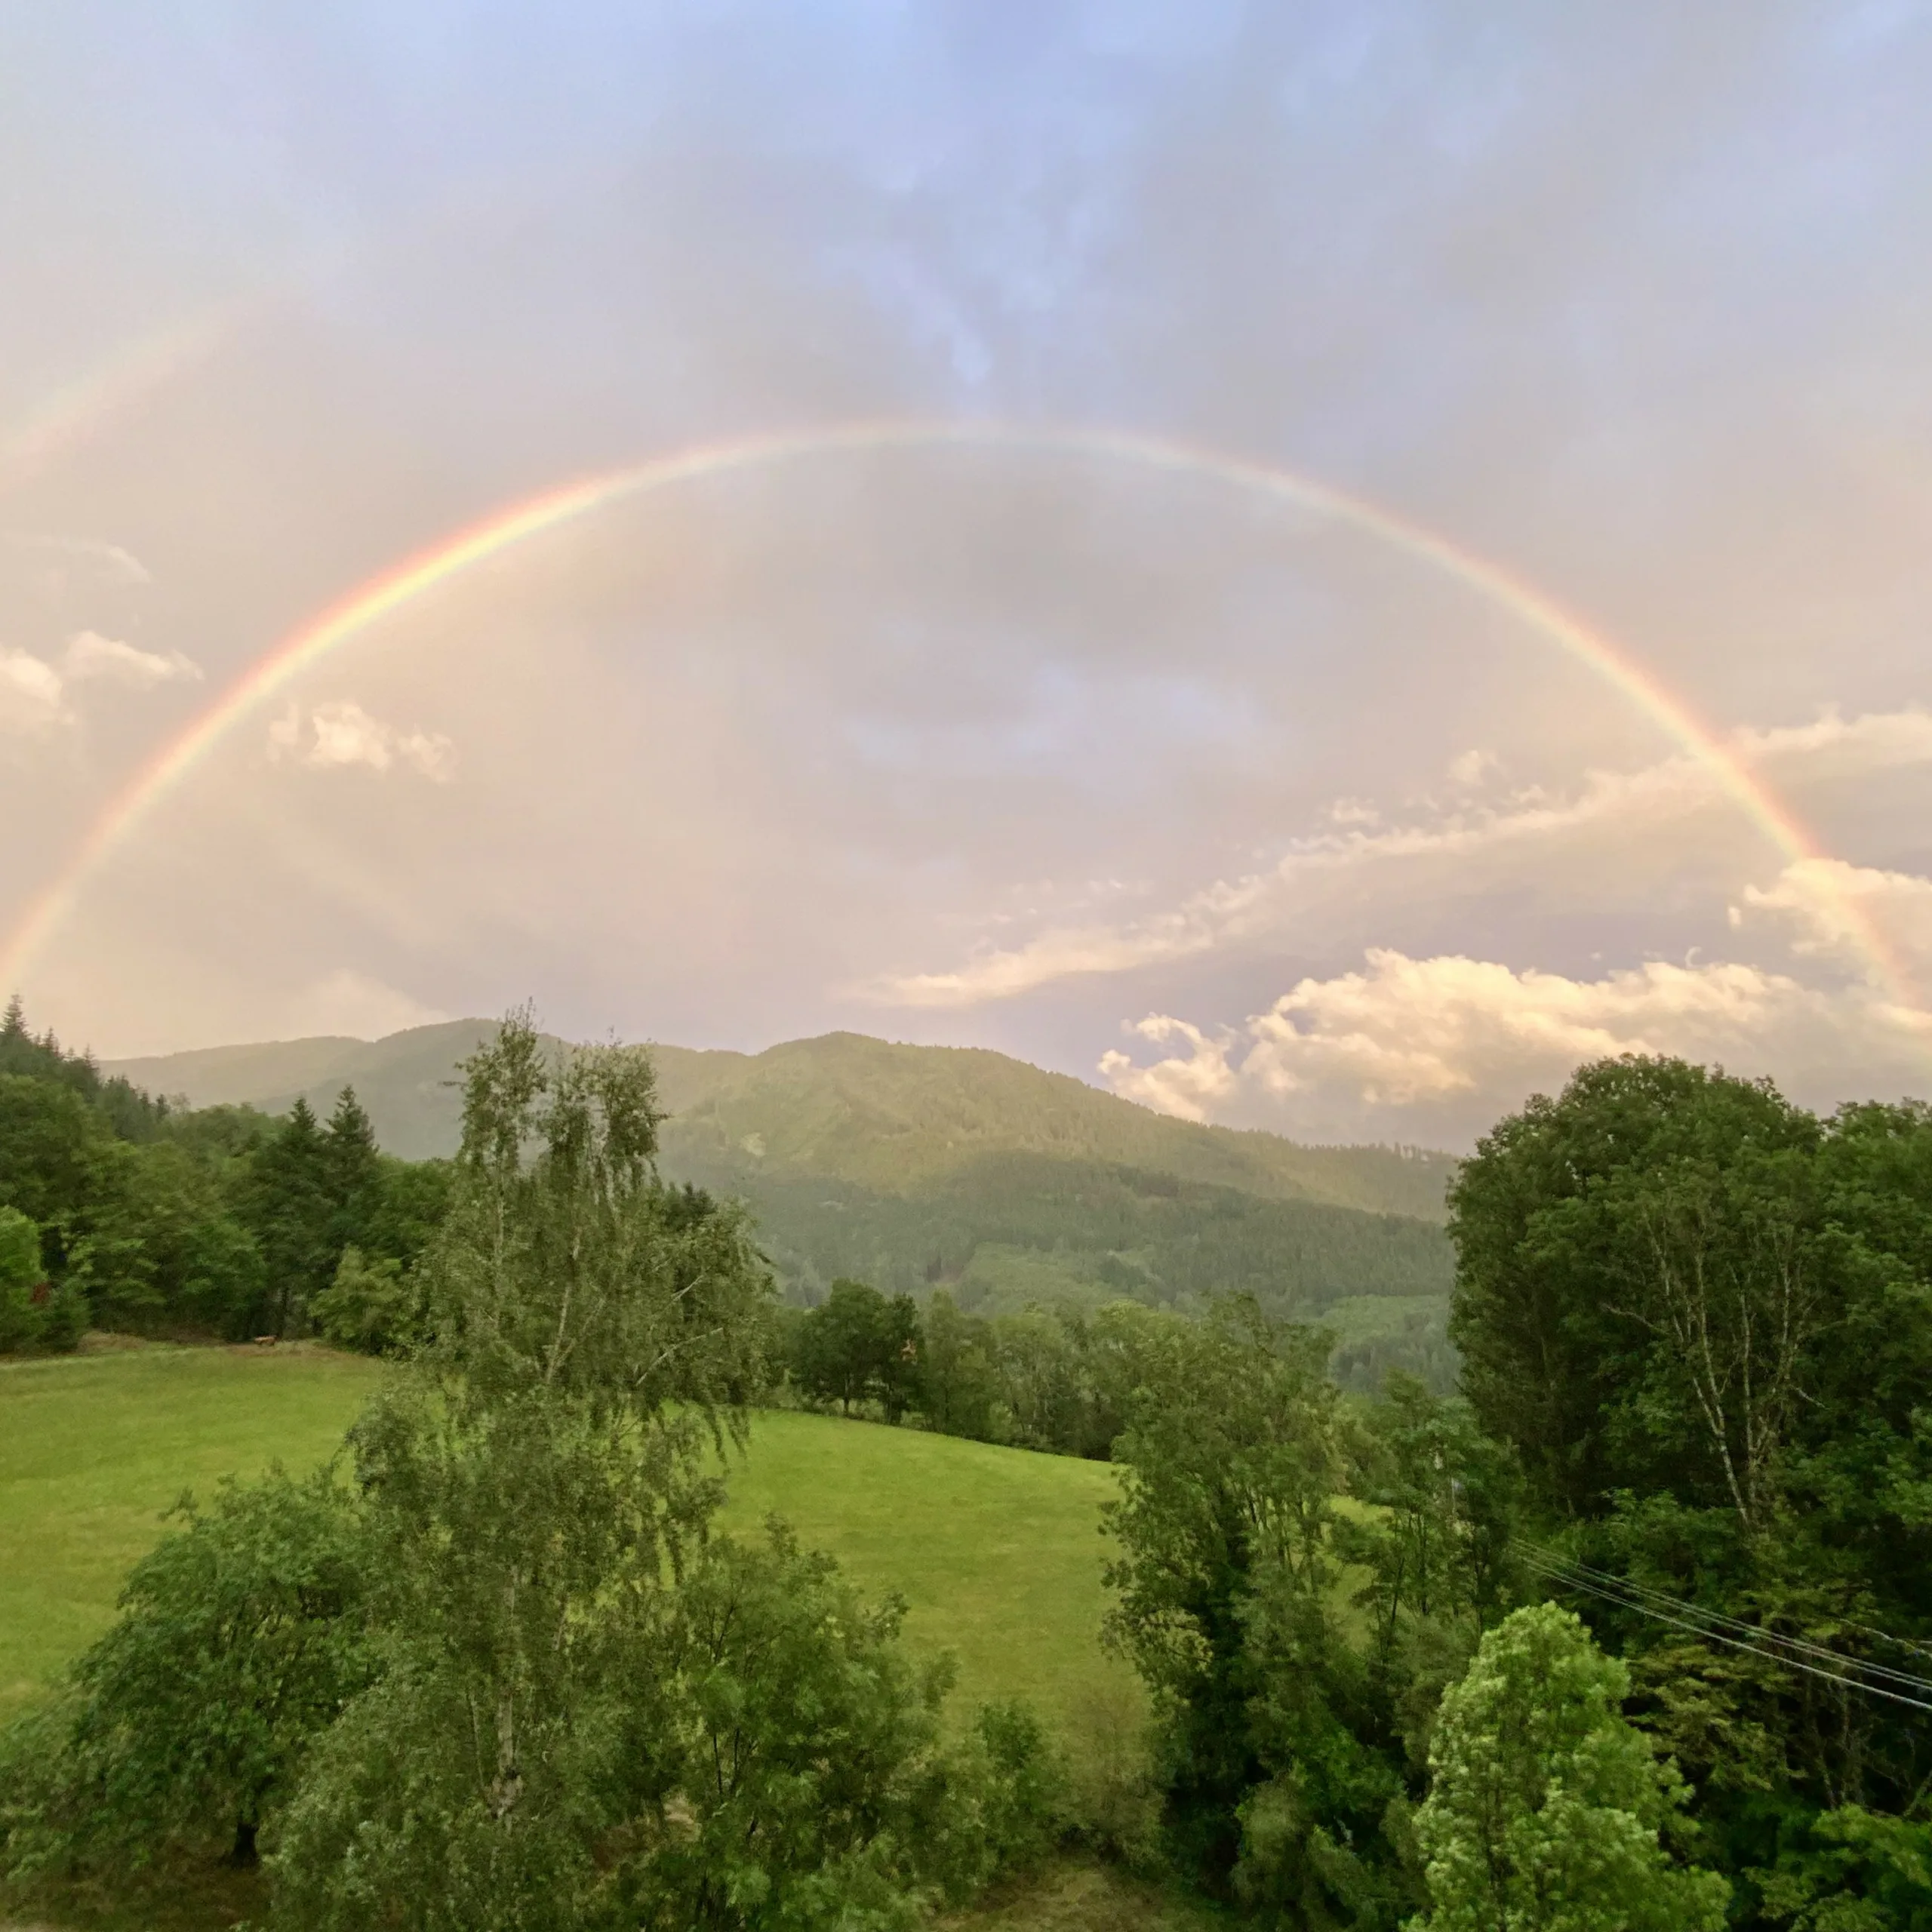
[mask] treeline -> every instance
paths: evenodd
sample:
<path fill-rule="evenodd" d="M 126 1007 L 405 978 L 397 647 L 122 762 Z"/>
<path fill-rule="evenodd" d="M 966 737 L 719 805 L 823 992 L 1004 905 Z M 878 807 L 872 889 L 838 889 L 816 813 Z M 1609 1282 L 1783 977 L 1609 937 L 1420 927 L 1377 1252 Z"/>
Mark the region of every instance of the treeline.
<path fill-rule="evenodd" d="M 448 1162 L 408 1163 L 382 1155 L 353 1091 L 345 1089 L 326 1122 L 301 1102 L 278 1121 L 247 1108 L 178 1109 L 100 1073 L 89 1058 L 30 1032 L 17 998 L 0 1020 L 0 1351 L 71 1347 L 86 1327 L 232 1338 L 306 1333 L 317 1325 L 346 1340 L 362 1340 L 372 1300 L 392 1300 L 445 1210 L 451 1180 Z"/>
<path fill-rule="evenodd" d="M 987 1318 L 961 1313 L 947 1291 L 935 1290 L 922 1307 L 908 1294 L 888 1297 L 865 1283 L 839 1280 L 817 1309 L 777 1310 L 774 1357 L 784 1389 L 804 1404 L 875 1417 L 892 1424 L 912 1419 L 937 1432 L 1057 1454 L 1106 1459 L 1124 1422 L 1138 1354 L 1159 1331 L 1186 1318 L 1130 1302 L 1112 1303 L 1094 1313 L 1039 1311 Z"/>

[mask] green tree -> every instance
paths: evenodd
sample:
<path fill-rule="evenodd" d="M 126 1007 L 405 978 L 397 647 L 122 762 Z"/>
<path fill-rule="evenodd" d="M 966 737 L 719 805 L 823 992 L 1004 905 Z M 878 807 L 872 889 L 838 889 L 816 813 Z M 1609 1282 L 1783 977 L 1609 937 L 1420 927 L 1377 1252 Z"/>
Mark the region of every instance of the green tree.
<path fill-rule="evenodd" d="M 649 1651 L 641 1633 L 662 1627 L 668 1581 L 694 1551 L 719 1492 L 712 1458 L 758 1384 L 768 1279 L 740 1215 L 660 1184 L 654 1166 L 658 1113 L 648 1056 L 611 1048 L 550 1060 L 527 1014 L 515 1014 L 466 1066 L 464 1137 L 450 1215 L 423 1266 L 430 1339 L 355 1430 L 359 1472 L 370 1495 L 385 1681 L 349 1710 L 305 1784 L 278 1863 L 278 1910 L 300 1927 L 396 1923 L 472 1931 L 577 1925 L 596 1879 L 595 1847 L 624 1821 L 612 1812 L 616 1708 L 659 1697 L 648 1678 L 624 1681 L 617 1666 Z"/>
<path fill-rule="evenodd" d="M 1518 1611 L 1485 1635 L 1467 1675 L 1444 1696 L 1431 1755 L 1432 1786 L 1414 1826 L 1426 1860 L 1429 1909 L 1414 1932 L 1721 1932 L 1730 1889 L 1720 1875 L 1673 1865 L 1659 1837 L 1688 1795 L 1677 1772 L 1620 1713 L 1629 1679 L 1620 1664 L 1598 1651 L 1575 1616 L 1548 1604 Z"/>
<path fill-rule="evenodd" d="M 45 1307 L 48 1298 L 42 1260 L 40 1231 L 32 1221 L 13 1208 L 0 1208 L 0 1352 L 13 1352 L 39 1340 L 45 1323 Z"/>
<path fill-rule="evenodd" d="M 346 1245 L 366 1242 L 380 1204 L 383 1164 L 371 1121 L 351 1086 L 345 1085 L 321 1134 L 319 1168 L 332 1209 L 328 1243 L 336 1258 Z"/>
<path fill-rule="evenodd" d="M 1770 1866 L 1779 1853 L 1778 1811 L 1755 1794 L 1778 1789 L 1805 1812 L 1847 1805 L 1906 1810 L 1932 1775 L 1932 1745 L 1904 1706 L 1837 1687 L 1786 1663 L 1795 1644 L 1883 1669 L 1912 1669 L 1909 1647 L 1932 1638 L 1932 1444 L 1922 1394 L 1932 1374 L 1932 1117 L 1922 1106 L 1851 1107 L 1823 1123 L 1760 1084 L 1674 1061 L 1629 1057 L 1582 1069 L 1556 1100 L 1539 1098 L 1499 1125 L 1463 1169 L 1451 1198 L 1459 1262 L 1454 1321 L 1478 1418 L 1520 1453 L 1531 1514 L 1614 1586 L 1590 1614 L 1629 1660 L 1658 1734 L 1700 1786 L 1700 1811 L 1737 1866 Z M 1743 1652 L 1706 1635 L 1704 1613 L 1738 1620 L 1752 1633 Z"/>
<path fill-rule="evenodd" d="M 421 1324 L 413 1284 L 405 1278 L 401 1263 L 391 1257 L 368 1258 L 353 1244 L 344 1248 L 330 1287 L 317 1297 L 310 1312 L 318 1332 L 331 1343 L 371 1353 L 380 1353 L 416 1339 Z"/>
<path fill-rule="evenodd" d="M 280 1337 L 299 1328 L 309 1303 L 328 1284 L 339 1252 L 331 1242 L 337 1214 L 328 1143 L 306 1101 L 298 1097 L 288 1114 L 252 1157 L 245 1198 L 248 1223 L 262 1254 L 268 1282 L 267 1318 L 271 1332 Z"/>
<path fill-rule="evenodd" d="M 949 1291 L 936 1288 L 930 1296 L 924 1314 L 918 1346 L 919 1405 L 931 1427 L 940 1432 L 980 1440 L 995 1440 L 999 1428 L 998 1380 L 992 1358 L 989 1324 L 961 1312 Z"/>
<path fill-rule="evenodd" d="M 807 1395 L 822 1401 L 837 1401 L 848 1416 L 855 1404 L 877 1399 L 895 1423 L 913 1398 L 918 1381 L 918 1312 L 909 1295 L 888 1298 L 865 1283 L 842 1279 L 832 1282 L 824 1303 L 808 1312 L 795 1333 L 795 1374 Z"/>
<path fill-rule="evenodd" d="M 1108 1619 L 1109 1635 L 1131 1659 L 1155 1698 L 1171 1826 L 1183 1858 L 1212 1882 L 1223 1882 L 1239 1854 L 1239 1806 L 1267 1774 L 1249 1704 L 1258 1689 L 1249 1646 L 1250 1620 L 1264 1578 L 1278 1601 L 1320 1608 L 1331 1594 L 1330 1532 L 1343 1472 L 1333 1388 L 1323 1375 L 1327 1337 L 1269 1323 L 1250 1303 L 1219 1306 L 1203 1323 L 1168 1325 L 1143 1354 L 1128 1426 L 1114 1445 L 1124 1472 L 1122 1499 L 1103 1513 L 1121 1553 L 1106 1573 L 1119 1599 Z"/>
<path fill-rule="evenodd" d="M 146 1860 L 167 1847 L 222 1847 L 235 1864 L 254 1863 L 260 1830 L 288 1796 L 305 1752 L 371 1674 L 360 1607 L 365 1571 L 355 1513 L 329 1469 L 299 1482 L 276 1470 L 255 1485 L 225 1484 L 205 1511 L 185 1498 L 178 1509 L 187 1521 L 136 1565 L 122 1595 L 119 1620 L 73 1666 L 66 1724 L 38 1837 L 85 1863 Z"/>

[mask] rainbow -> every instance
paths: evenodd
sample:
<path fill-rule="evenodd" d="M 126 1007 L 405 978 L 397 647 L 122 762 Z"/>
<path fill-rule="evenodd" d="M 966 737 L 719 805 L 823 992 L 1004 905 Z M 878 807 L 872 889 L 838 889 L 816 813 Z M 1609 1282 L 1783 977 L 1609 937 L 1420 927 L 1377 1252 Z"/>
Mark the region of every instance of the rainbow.
<path fill-rule="evenodd" d="M 1368 500 L 1275 465 L 1136 432 L 1075 426 L 891 419 L 708 443 L 568 484 L 496 511 L 395 565 L 318 614 L 266 653 L 115 792 L 54 879 L 31 902 L 0 952 L 0 985 L 15 986 L 69 915 L 85 884 L 229 731 L 326 656 L 478 565 L 607 506 L 702 479 L 852 453 L 981 448 L 1095 459 L 1217 481 L 1314 514 L 1381 540 L 1499 607 L 1614 688 L 1703 767 L 1789 862 L 1825 857 L 1817 843 L 1739 755 L 1630 654 L 1523 577 L 1435 531 Z M 1908 977 L 1865 912 L 1844 898 L 1838 909 L 1893 998 L 1910 1009 L 1918 1004 Z"/>
<path fill-rule="evenodd" d="M 211 357 L 257 305 L 259 298 L 250 297 L 215 305 L 127 345 L 101 366 L 54 389 L 29 414 L 0 435 L 0 488 L 22 484 L 72 447 L 97 433 L 112 417 Z"/>

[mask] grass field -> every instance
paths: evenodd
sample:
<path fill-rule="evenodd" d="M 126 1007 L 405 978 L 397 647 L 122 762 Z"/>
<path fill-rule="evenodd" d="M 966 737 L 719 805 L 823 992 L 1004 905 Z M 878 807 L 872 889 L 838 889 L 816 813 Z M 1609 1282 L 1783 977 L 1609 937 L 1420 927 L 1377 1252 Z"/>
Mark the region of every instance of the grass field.
<path fill-rule="evenodd" d="M 908 1642 L 958 1654 L 958 1703 L 1023 1695 L 1072 1731 L 1111 1718 L 1133 1694 L 1124 1669 L 1098 1648 L 1103 1548 L 1097 1511 L 1115 1487 L 1107 1466 L 823 1417 L 769 1412 L 756 1417 L 749 1456 L 729 1467 L 728 1528 L 754 1534 L 768 1513 L 786 1516 L 808 1546 L 827 1549 L 868 1593 L 896 1589 L 908 1600 Z M 20 1706 L 108 1623 L 125 1572 L 165 1529 L 162 1513 L 188 1488 L 207 1494 L 224 1474 L 254 1475 L 275 1460 L 304 1469 L 330 1454 L 380 1372 L 368 1360 L 317 1349 L 177 1349 L 157 1346 L 0 1366 L 0 1715 Z"/>
<path fill-rule="evenodd" d="M 380 1371 L 365 1359 L 321 1352 L 149 1347 L 0 1365 L 0 1718 L 14 1709 L 108 1624 L 125 1573 L 166 1527 L 161 1515 L 189 1487 L 206 1494 L 224 1474 L 254 1475 L 278 1458 L 293 1469 L 312 1466 L 334 1448 Z"/>

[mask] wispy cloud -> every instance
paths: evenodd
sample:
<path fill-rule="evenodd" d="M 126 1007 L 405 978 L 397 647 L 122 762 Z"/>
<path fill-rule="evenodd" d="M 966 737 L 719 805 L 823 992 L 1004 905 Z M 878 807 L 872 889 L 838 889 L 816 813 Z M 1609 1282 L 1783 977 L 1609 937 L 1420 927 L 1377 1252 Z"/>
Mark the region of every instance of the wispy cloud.
<path fill-rule="evenodd" d="M 400 767 L 438 783 L 453 781 L 456 767 L 455 748 L 448 736 L 414 728 L 404 731 L 377 718 L 353 700 L 337 700 L 304 710 L 294 704 L 268 728 L 268 740 L 271 757 L 288 757 L 310 769 L 328 770 L 362 766 L 382 773 Z"/>
<path fill-rule="evenodd" d="M 16 549 L 47 553 L 72 561 L 92 563 L 117 581 L 129 584 L 147 584 L 152 581 L 152 574 L 141 560 L 122 546 L 101 539 L 69 537 L 14 529 L 0 534 L 0 541 Z"/>
<path fill-rule="evenodd" d="M 1416 859 L 1463 863 L 1515 852 L 1536 854 L 1573 837 L 1612 826 L 1626 841 L 1730 803 L 1721 780 L 1701 761 L 1680 754 L 1629 772 L 1595 771 L 1567 795 L 1531 787 L 1432 809 L 1406 823 L 1383 824 L 1372 804 L 1345 799 L 1331 811 L 1329 828 L 1294 841 L 1268 870 L 1213 882 L 1166 912 L 1132 924 L 1050 927 L 1018 946 L 984 949 L 952 971 L 882 978 L 862 989 L 879 1003 L 931 1008 L 961 1007 L 1017 996 L 1075 975 L 1117 973 L 1189 958 L 1279 928 L 1291 918 L 1317 883 L 1340 874 Z M 1847 718 L 1831 712 L 1804 726 L 1742 731 L 1733 740 L 1739 755 L 1768 771 L 1820 777 L 1932 764 L 1932 712 L 1911 709 Z M 1494 762 L 1478 755 L 1457 761 L 1459 782 L 1475 783 L 1490 774 Z"/>
<path fill-rule="evenodd" d="M 200 666 L 180 651 L 156 653 L 91 630 L 83 630 L 71 638 L 61 655 L 61 671 L 66 678 L 75 682 L 100 680 L 145 689 L 167 681 L 200 681 L 204 675 Z"/>

